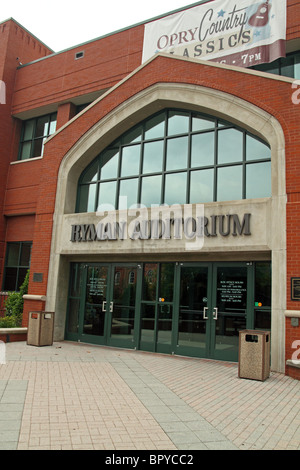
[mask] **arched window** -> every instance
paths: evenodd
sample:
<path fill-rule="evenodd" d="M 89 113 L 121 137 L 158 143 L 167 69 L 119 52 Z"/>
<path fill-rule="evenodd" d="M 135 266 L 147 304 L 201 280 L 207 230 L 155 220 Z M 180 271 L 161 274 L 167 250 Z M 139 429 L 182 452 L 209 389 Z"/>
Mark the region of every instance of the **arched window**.
<path fill-rule="evenodd" d="M 199 113 L 172 109 L 163 111 L 149 118 L 124 134 L 98 155 L 96 159 L 85 169 L 80 178 L 78 189 L 77 212 L 95 212 L 112 206 L 116 209 L 126 209 L 137 204 L 148 206 L 164 204 L 185 204 L 267 197 L 271 197 L 271 153 L 268 145 L 245 130 L 225 121 Z"/>

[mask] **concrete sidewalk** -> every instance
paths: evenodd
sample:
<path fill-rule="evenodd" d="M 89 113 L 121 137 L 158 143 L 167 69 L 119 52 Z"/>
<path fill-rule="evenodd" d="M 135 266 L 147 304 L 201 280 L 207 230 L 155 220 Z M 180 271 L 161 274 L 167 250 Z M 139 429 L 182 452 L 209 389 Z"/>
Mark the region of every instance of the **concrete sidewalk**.
<path fill-rule="evenodd" d="M 49 347 L 34 347 L 22 342 L 6 344 L 6 364 L 0 365 L 0 449 L 37 450 L 47 449 L 121 450 L 200 450 L 204 449 L 241 450 L 300 450 L 300 382 L 274 372 L 265 382 L 239 379 L 237 364 L 132 351 L 66 342 L 55 343 Z"/>

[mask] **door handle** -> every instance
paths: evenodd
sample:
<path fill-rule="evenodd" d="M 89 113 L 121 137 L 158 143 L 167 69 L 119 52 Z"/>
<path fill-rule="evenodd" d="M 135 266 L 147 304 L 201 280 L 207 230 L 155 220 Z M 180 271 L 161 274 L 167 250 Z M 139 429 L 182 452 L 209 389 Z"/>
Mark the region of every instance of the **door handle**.
<path fill-rule="evenodd" d="M 206 313 L 208 309 L 208 307 L 204 307 L 203 310 L 203 319 L 207 320 L 208 319 L 208 315 L 207 317 Z"/>
<path fill-rule="evenodd" d="M 113 306 L 114 302 L 110 302 L 110 312 L 113 312 Z"/>
<path fill-rule="evenodd" d="M 215 307 L 213 310 L 213 319 L 216 320 L 218 319 L 218 308 Z"/>
<path fill-rule="evenodd" d="M 106 312 L 106 305 L 107 301 L 103 301 L 102 306 L 102 312 Z"/>

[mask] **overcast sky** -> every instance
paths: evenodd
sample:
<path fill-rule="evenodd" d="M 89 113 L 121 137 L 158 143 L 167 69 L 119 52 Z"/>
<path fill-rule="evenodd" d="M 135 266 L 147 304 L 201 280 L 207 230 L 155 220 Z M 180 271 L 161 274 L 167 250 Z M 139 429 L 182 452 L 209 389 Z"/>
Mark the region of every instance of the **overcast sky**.
<path fill-rule="evenodd" d="M 56 52 L 60 51 L 118 30 L 186 6 L 197 3 L 197 0 L 152 0 L 148 1 L 128 0 L 55 0 L 44 1 L 38 0 L 1 0 L 0 7 L 0 23 L 12 17 L 30 32 Z"/>

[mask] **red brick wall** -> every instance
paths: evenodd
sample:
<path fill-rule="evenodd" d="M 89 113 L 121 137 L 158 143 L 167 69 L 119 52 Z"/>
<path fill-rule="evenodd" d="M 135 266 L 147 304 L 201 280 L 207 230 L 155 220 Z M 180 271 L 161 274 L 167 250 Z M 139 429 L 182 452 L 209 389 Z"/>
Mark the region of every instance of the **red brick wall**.
<path fill-rule="evenodd" d="M 6 91 L 6 104 L 0 104 L 0 120 L 1 124 L 0 129 L 1 154 L 0 163 L 0 271 L 2 274 L 4 261 L 5 245 L 6 221 L 3 215 L 3 206 L 6 195 L 5 191 L 6 189 L 7 176 L 10 162 L 16 159 L 16 150 L 18 143 L 18 125 L 11 116 L 11 108 L 14 90 L 17 67 L 21 60 L 23 63 L 43 57 L 52 52 L 38 40 L 13 20 L 9 20 L 0 24 L 0 79 L 5 83 Z M 32 182 L 28 186 L 32 186 Z"/>
<path fill-rule="evenodd" d="M 300 318 L 298 318 L 299 326 L 292 326 L 292 321 L 291 317 L 287 317 L 285 326 L 286 328 L 286 337 L 285 352 L 285 356 L 286 360 L 290 360 L 294 359 L 300 361 Z M 290 365 L 286 365 L 286 375 L 294 378 L 300 380 L 300 369 Z"/>

